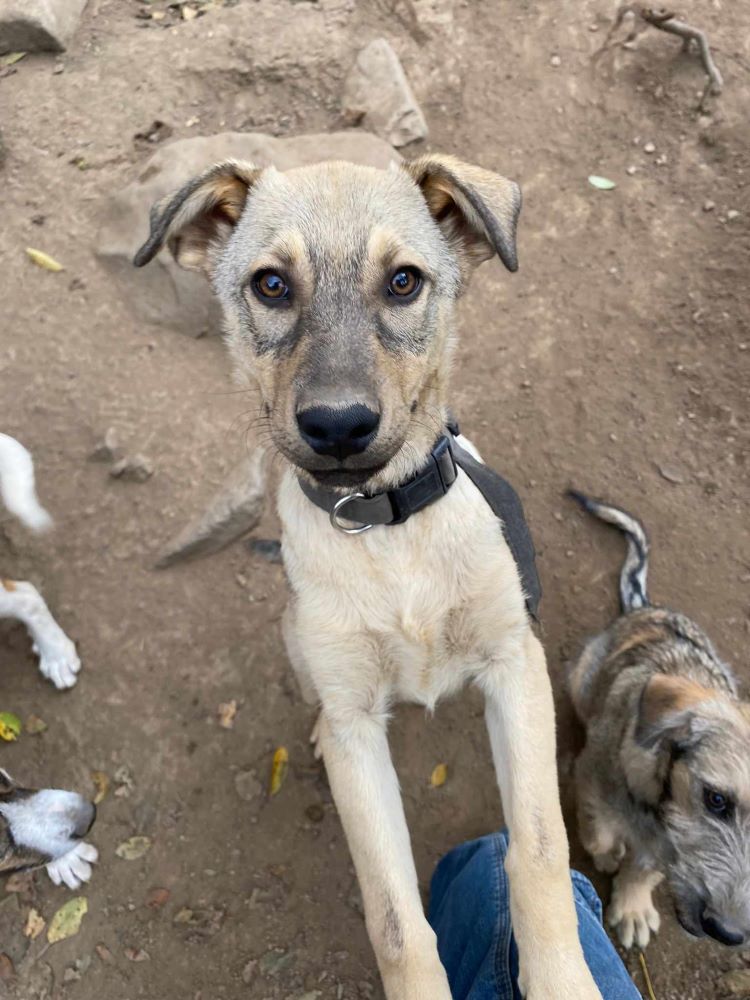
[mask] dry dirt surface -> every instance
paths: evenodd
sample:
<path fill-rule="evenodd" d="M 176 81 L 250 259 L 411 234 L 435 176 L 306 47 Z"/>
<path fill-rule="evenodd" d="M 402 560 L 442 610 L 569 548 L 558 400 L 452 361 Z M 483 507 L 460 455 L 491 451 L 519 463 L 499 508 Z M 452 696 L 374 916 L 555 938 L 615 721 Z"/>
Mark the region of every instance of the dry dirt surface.
<path fill-rule="evenodd" d="M 92 836 L 101 853 L 79 934 L 54 946 L 22 934 L 30 905 L 47 920 L 70 895 L 38 873 L 22 892 L 0 891 L 0 948 L 14 964 L 0 961 L 0 991 L 25 1000 L 271 1000 L 381 998 L 347 848 L 323 773 L 307 745 L 313 717 L 299 696 L 282 648 L 279 621 L 286 596 L 282 570 L 238 544 L 210 559 L 156 572 L 152 561 L 162 545 L 207 499 L 252 441 L 245 433 L 253 402 L 233 391 L 221 341 L 138 324 L 93 255 L 96 232 L 106 198 L 137 175 L 154 147 L 136 136 L 161 120 L 174 138 L 227 130 L 262 130 L 285 136 L 342 127 L 342 83 L 360 45 L 385 35 L 399 55 L 430 127 L 429 149 L 450 151 L 519 179 L 524 189 L 519 274 L 510 277 L 496 261 L 482 266 L 463 302 L 453 401 L 465 429 L 522 493 L 540 553 L 545 641 L 559 700 L 560 771 L 569 807 L 571 762 L 581 736 L 560 688 L 563 666 L 585 636 L 612 616 L 622 544 L 573 510 L 561 495 L 570 484 L 620 501 L 643 517 L 654 539 L 652 592 L 705 625 L 747 688 L 750 564 L 747 524 L 750 331 L 748 327 L 750 6 L 727 0 L 684 0 L 680 12 L 707 31 L 726 82 L 723 96 L 696 110 L 704 78 L 698 60 L 656 30 L 594 62 L 615 6 L 607 0 L 371 0 L 237 0 L 187 20 L 164 1 L 91 0 L 67 53 L 29 56 L 0 72 L 0 122 L 5 148 L 2 184 L 0 393 L 3 431 L 22 438 L 35 455 L 41 496 L 58 521 L 55 535 L 34 541 L 8 519 L 0 527 L 2 574 L 33 578 L 79 647 L 85 665 L 77 688 L 61 696 L 38 676 L 24 629 L 8 622 L 0 629 L 1 709 L 44 718 L 48 731 L 1 746 L 0 763 L 25 781 L 92 791 L 91 771 L 106 771 L 111 783 Z M 479 699 L 468 692 L 430 717 L 410 706 L 395 713 L 392 740 L 423 886 L 438 858 L 454 844 L 498 827 L 501 817 Z M 658 1000 L 720 998 L 719 976 L 744 965 L 742 956 L 682 936 L 663 896 L 664 930 L 646 954 Z M 156 469 L 145 483 L 116 480 L 87 456 L 112 426 L 129 453 L 145 453 Z M 273 750 L 288 747 L 290 770 L 278 796 L 266 795 Z M 115 848 L 132 836 L 149 837 L 150 849 L 136 861 L 119 858 Z M 42 248 L 66 266 L 59 274 L 35 267 L 23 250 Z M 439 761 L 449 765 L 446 785 L 431 789 L 428 776 Z M 256 537 L 279 536 L 271 504 Z M 218 724 L 219 705 L 237 702 L 232 729 Z M 610 177 L 618 187 L 602 192 L 586 182 L 590 173 Z M 627 964 L 645 994 L 636 955 Z M 590 870 L 574 839 L 574 860 Z"/>

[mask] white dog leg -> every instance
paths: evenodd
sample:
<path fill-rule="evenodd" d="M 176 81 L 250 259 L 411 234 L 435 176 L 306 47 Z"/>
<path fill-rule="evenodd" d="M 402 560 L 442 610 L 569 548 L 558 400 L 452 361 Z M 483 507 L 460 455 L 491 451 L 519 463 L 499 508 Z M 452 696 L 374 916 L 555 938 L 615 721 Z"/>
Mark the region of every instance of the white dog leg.
<path fill-rule="evenodd" d="M 497 654 L 479 681 L 486 697 L 486 717 L 510 840 L 506 863 L 510 884 L 511 916 L 519 951 L 519 985 L 526 1000 L 602 1000 L 584 959 L 577 932 L 577 919 L 569 870 L 569 855 L 558 790 L 553 699 L 542 646 L 530 631 L 516 643 L 498 647 Z"/>
<path fill-rule="evenodd" d="M 59 689 L 70 688 L 76 683 L 81 664 L 74 645 L 54 619 L 37 589 L 31 583 L 2 580 L 0 584 L 0 618 L 14 618 L 24 622 L 31 636 L 34 650 L 38 656 L 41 673 Z"/>
<path fill-rule="evenodd" d="M 319 721 L 319 739 L 333 795 L 343 824 L 363 895 L 367 928 L 379 965 L 387 1000 L 450 1000 L 451 995 L 446 975 L 438 956 L 435 935 L 425 918 L 396 774 L 391 761 L 383 717 L 363 711 L 355 711 L 333 723 L 324 710 Z"/>

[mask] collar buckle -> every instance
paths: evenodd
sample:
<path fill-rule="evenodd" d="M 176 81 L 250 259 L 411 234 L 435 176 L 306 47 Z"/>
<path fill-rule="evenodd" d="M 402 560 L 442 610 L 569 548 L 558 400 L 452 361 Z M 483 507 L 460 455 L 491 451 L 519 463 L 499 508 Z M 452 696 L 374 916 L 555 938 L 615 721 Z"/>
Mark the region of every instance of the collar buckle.
<path fill-rule="evenodd" d="M 365 523 L 357 527 L 345 527 L 339 520 L 339 516 L 346 516 L 341 514 L 342 509 L 353 501 L 366 498 L 363 493 L 359 492 L 341 497 L 334 505 L 330 513 L 330 522 L 333 527 L 340 532 L 352 535 L 358 535 L 368 530 L 373 527 L 373 523 Z"/>

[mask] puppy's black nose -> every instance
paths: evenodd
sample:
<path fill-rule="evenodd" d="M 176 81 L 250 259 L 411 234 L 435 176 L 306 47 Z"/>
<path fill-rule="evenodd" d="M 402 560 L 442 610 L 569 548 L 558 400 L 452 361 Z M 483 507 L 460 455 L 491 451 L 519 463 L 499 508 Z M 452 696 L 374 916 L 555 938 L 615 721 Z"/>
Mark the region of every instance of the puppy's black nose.
<path fill-rule="evenodd" d="M 297 413 L 297 420 L 301 436 L 317 454 L 332 456 L 341 461 L 349 456 L 363 452 L 374 438 L 378 430 L 380 415 L 361 403 L 355 403 L 342 407 L 314 406 Z"/>
<path fill-rule="evenodd" d="M 97 812 L 96 807 L 93 803 L 83 800 L 77 811 L 75 819 L 74 836 L 81 839 L 85 837 L 92 827 L 95 821 Z"/>
<path fill-rule="evenodd" d="M 734 947 L 744 944 L 745 939 L 744 935 L 723 926 L 712 916 L 704 914 L 701 918 L 701 926 L 705 933 L 720 943 L 727 946 Z"/>

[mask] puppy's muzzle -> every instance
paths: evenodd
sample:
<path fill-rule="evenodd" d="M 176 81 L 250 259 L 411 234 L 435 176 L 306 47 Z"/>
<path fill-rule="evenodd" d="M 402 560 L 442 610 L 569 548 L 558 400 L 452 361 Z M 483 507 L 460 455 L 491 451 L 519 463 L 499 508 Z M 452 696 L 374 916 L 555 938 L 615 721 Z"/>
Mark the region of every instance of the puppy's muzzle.
<path fill-rule="evenodd" d="M 743 944 L 746 939 L 745 935 L 734 928 L 727 927 L 706 910 L 701 916 L 700 921 L 702 929 L 704 933 L 725 946 L 733 947 L 737 947 Z"/>
<path fill-rule="evenodd" d="M 376 438 L 381 415 L 362 403 L 352 403 L 341 407 L 318 405 L 307 408 L 298 412 L 296 418 L 301 437 L 317 455 L 334 457 L 340 462 L 351 456 L 363 453 Z"/>
<path fill-rule="evenodd" d="M 73 836 L 78 839 L 82 839 L 89 833 L 95 822 L 97 813 L 96 806 L 92 803 L 80 797 L 73 810 L 72 816 L 73 824 Z"/>

